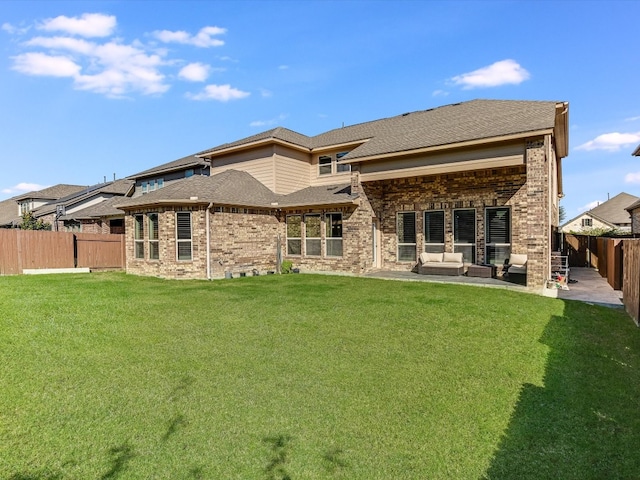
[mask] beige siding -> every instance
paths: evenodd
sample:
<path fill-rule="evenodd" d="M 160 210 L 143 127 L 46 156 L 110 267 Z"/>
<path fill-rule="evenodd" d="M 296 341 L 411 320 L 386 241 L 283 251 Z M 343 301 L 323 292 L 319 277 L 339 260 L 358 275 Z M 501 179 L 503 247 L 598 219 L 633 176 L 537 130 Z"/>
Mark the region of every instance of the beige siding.
<path fill-rule="evenodd" d="M 562 231 L 566 233 L 575 232 L 587 232 L 594 229 L 608 229 L 612 228 L 611 225 L 602 222 L 597 219 L 592 217 L 585 213 L 562 227 Z M 592 227 L 582 227 L 582 219 L 589 219 L 589 217 L 592 221 Z"/>
<path fill-rule="evenodd" d="M 334 169 L 333 174 L 319 175 L 319 168 L 318 164 L 320 156 L 331 156 L 335 158 L 336 153 L 346 151 L 349 149 L 347 148 L 331 151 L 324 151 L 319 154 L 314 154 L 312 157 L 310 172 L 310 185 L 313 186 L 332 185 L 337 184 L 350 183 L 351 179 L 351 172 L 343 172 L 337 173 Z M 335 163 L 331 166 L 335 169 Z"/>
<path fill-rule="evenodd" d="M 274 159 L 276 171 L 275 177 L 276 183 L 275 193 L 282 194 L 288 194 L 306 187 L 310 186 L 309 175 L 310 166 L 308 161 L 304 161 L 284 156 L 276 155 Z"/>
<path fill-rule="evenodd" d="M 212 176 L 231 169 L 247 172 L 270 189 L 275 191 L 275 176 L 274 151 L 272 146 L 268 146 L 262 148 L 239 152 L 214 159 L 211 171 Z"/>
<path fill-rule="evenodd" d="M 443 168 L 447 171 L 457 170 L 461 171 L 488 168 L 493 168 L 493 164 L 497 167 L 513 166 L 524 164 L 524 157 L 525 147 L 523 142 L 517 142 L 511 144 L 473 150 L 463 149 L 447 153 L 438 153 L 427 155 L 418 155 L 407 158 L 390 159 L 363 163 L 360 170 L 363 176 L 386 172 L 398 172 L 426 167 L 436 169 Z M 462 169 L 454 168 L 457 163 Z"/>

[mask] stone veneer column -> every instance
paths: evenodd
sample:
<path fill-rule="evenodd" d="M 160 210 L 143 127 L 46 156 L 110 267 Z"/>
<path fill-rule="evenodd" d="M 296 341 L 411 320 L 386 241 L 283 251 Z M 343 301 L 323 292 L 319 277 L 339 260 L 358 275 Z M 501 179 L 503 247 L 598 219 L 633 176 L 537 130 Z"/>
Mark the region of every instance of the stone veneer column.
<path fill-rule="evenodd" d="M 549 276 L 550 240 L 551 227 L 549 217 L 549 184 L 547 158 L 545 152 L 545 138 L 534 139 L 526 142 L 526 176 L 527 204 L 526 215 L 527 227 L 526 240 L 528 260 L 527 269 L 527 287 L 542 287 Z"/>

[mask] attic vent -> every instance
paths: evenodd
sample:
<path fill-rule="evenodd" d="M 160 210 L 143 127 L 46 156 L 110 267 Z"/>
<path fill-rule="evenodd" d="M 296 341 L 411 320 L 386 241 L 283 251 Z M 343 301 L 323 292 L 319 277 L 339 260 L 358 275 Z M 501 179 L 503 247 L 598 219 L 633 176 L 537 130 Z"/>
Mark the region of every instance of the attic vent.
<path fill-rule="evenodd" d="M 406 113 L 405 113 L 401 115 L 401 116 L 405 117 L 411 114 L 410 113 L 410 112 Z"/>

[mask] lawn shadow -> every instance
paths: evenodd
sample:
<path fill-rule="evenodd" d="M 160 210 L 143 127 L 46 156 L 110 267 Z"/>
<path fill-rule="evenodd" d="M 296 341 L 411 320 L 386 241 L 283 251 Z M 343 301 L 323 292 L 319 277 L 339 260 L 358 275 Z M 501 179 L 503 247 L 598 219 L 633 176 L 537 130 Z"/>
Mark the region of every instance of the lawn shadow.
<path fill-rule="evenodd" d="M 43 470 L 38 472 L 28 472 L 18 473 L 14 474 L 7 478 L 7 480 L 61 480 L 64 476 L 60 473 L 54 473 L 47 470 Z"/>
<path fill-rule="evenodd" d="M 266 475 L 266 480 L 291 480 L 291 475 L 287 471 L 287 465 L 289 458 L 291 443 L 294 438 L 288 435 L 281 434 L 276 436 L 263 438 L 263 442 L 269 446 L 270 452 L 270 456 L 267 464 L 264 470 Z"/>
<path fill-rule="evenodd" d="M 547 325 L 540 340 L 549 350 L 543 386 L 528 384 L 523 386 L 508 427 L 488 468 L 482 479 L 593 479 L 640 478 L 640 456 L 637 451 L 640 440 L 640 421 L 638 414 L 640 393 L 638 373 L 639 368 L 640 335 L 631 321 L 624 325 L 624 320 L 605 307 L 587 306 L 578 302 L 565 301 L 563 317 L 553 317 Z"/>
<path fill-rule="evenodd" d="M 111 467 L 105 474 L 100 477 L 102 480 L 117 479 L 126 469 L 128 463 L 136 456 L 133 450 L 127 443 L 112 448 L 108 451 L 111 457 Z"/>

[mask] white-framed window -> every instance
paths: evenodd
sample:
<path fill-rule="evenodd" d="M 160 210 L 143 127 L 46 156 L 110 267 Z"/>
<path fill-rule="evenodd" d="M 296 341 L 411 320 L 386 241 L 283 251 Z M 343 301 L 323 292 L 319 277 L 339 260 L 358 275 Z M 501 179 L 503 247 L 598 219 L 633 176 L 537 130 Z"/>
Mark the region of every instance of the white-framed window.
<path fill-rule="evenodd" d="M 149 254 L 149 259 L 154 260 L 159 260 L 159 219 L 157 213 L 150 213 L 147 215 L 148 219 L 148 232 Z"/>
<path fill-rule="evenodd" d="M 21 216 L 30 211 L 31 211 L 31 202 L 29 201 L 24 201 L 20 203 L 20 214 Z"/>
<path fill-rule="evenodd" d="M 305 231 L 305 255 L 310 256 L 321 256 L 321 215 L 313 213 L 304 215 Z"/>
<path fill-rule="evenodd" d="M 300 256 L 302 252 L 302 239 L 301 216 L 297 214 L 295 215 L 287 215 L 286 219 L 287 235 L 287 255 L 292 256 Z"/>
<path fill-rule="evenodd" d="M 348 151 L 343 151 L 345 152 L 340 152 L 336 154 L 336 169 L 337 173 L 346 172 L 350 172 L 351 170 L 351 165 L 349 164 L 344 164 L 339 162 L 340 159 L 349 153 Z"/>
<path fill-rule="evenodd" d="M 476 255 L 476 214 L 475 209 L 453 209 L 453 220 L 454 252 L 463 252 L 463 261 L 467 263 L 475 263 Z"/>
<path fill-rule="evenodd" d="M 192 260 L 192 242 L 191 219 L 191 212 L 176 212 L 176 231 L 177 253 L 177 260 L 184 261 Z"/>
<path fill-rule="evenodd" d="M 509 258 L 511 250 L 511 213 L 509 207 L 490 207 L 485 210 L 485 263 L 500 265 L 504 264 L 504 261 Z"/>
<path fill-rule="evenodd" d="M 66 220 L 63 222 L 64 230 L 67 232 L 81 232 L 81 222 L 80 222 L 76 220 Z"/>
<path fill-rule="evenodd" d="M 144 251 L 144 216 L 140 214 L 134 216 L 134 241 L 135 259 L 144 259 L 145 256 Z"/>
<path fill-rule="evenodd" d="M 425 252 L 434 253 L 443 253 L 445 250 L 445 213 L 442 209 L 435 211 L 424 211 L 424 218 Z"/>
<path fill-rule="evenodd" d="M 348 151 L 339 152 L 334 155 L 323 155 L 319 156 L 318 161 L 318 175 L 329 175 L 338 173 L 349 172 L 351 171 L 351 164 L 344 164 L 339 162 L 340 159 L 349 153 Z"/>
<path fill-rule="evenodd" d="M 319 157 L 318 162 L 319 167 L 318 174 L 321 175 L 328 175 L 332 174 L 332 169 L 333 157 L 324 155 Z"/>
<path fill-rule="evenodd" d="M 141 184 L 141 190 L 142 194 L 144 194 L 148 193 L 148 185 L 147 181 L 142 181 Z"/>
<path fill-rule="evenodd" d="M 342 213 L 325 213 L 325 230 L 326 252 L 326 256 L 333 257 L 343 256 L 343 226 Z"/>
<path fill-rule="evenodd" d="M 416 261 L 416 216 L 415 212 L 397 212 L 397 260 L 400 262 L 412 262 Z"/>
<path fill-rule="evenodd" d="M 592 227 L 592 218 L 583 218 L 581 221 L 582 227 Z"/>

